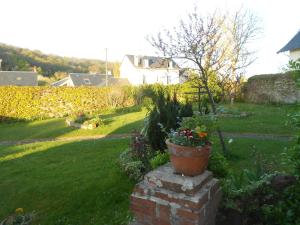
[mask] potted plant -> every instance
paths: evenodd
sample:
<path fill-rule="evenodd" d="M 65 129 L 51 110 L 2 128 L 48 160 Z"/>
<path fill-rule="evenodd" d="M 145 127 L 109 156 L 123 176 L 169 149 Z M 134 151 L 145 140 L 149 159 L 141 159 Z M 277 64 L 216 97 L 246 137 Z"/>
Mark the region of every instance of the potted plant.
<path fill-rule="evenodd" d="M 199 175 L 205 171 L 207 167 L 210 154 L 211 150 L 211 144 L 209 141 L 209 134 L 207 126 L 203 125 L 199 125 L 197 119 L 193 117 L 184 120 L 181 125 L 176 131 L 172 130 L 168 134 L 168 138 L 166 142 L 170 155 L 170 160 L 173 167 L 176 173 L 182 174 L 186 176 L 194 176 Z"/>

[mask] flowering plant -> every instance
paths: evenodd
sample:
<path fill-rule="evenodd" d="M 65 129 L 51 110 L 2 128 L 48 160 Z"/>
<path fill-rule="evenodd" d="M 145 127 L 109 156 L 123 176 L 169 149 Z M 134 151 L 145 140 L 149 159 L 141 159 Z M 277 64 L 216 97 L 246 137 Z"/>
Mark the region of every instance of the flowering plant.
<path fill-rule="evenodd" d="M 200 125 L 202 126 L 198 126 L 193 129 L 180 127 L 180 128 L 175 131 L 173 129 L 168 135 L 170 142 L 178 145 L 187 146 L 203 146 L 209 143 L 208 139 L 208 135 L 207 128 L 205 125 Z"/>

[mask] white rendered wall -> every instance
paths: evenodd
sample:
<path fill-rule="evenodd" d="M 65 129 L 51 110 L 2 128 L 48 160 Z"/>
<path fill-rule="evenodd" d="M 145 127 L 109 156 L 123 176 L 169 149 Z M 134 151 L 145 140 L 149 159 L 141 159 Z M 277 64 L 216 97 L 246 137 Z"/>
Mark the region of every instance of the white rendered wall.
<path fill-rule="evenodd" d="M 138 68 L 132 65 L 132 64 L 128 58 L 129 57 L 124 57 L 124 58 L 120 67 L 120 77 L 123 78 L 127 78 L 132 85 L 150 84 L 159 83 L 166 85 L 169 84 L 178 84 L 179 82 L 179 70 L 177 69 L 158 69 L 142 68 Z"/>
<path fill-rule="evenodd" d="M 290 60 L 293 60 L 294 61 L 300 58 L 300 49 L 294 51 L 290 51 Z"/>

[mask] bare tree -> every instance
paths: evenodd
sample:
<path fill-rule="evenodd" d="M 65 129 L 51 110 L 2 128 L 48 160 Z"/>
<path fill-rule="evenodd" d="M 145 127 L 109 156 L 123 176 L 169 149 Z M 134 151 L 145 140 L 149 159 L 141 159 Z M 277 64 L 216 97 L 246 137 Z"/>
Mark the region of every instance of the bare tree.
<path fill-rule="evenodd" d="M 152 37 L 148 38 L 149 42 L 162 53 L 165 57 L 181 59 L 185 65 L 194 70 L 199 76 L 195 79 L 195 83 L 199 88 L 203 88 L 207 94 L 211 105 L 212 111 L 216 116 L 217 112 L 217 107 L 211 90 L 209 86 L 209 81 L 216 73 L 225 84 L 233 72 L 235 77 L 238 70 L 247 66 L 247 60 L 250 53 L 245 50 L 245 45 L 253 33 L 248 34 L 244 34 L 244 22 L 241 13 L 236 13 L 234 19 L 230 21 L 225 13 L 223 15 L 218 11 L 203 17 L 195 7 L 193 12 L 188 14 L 186 19 L 180 20 L 179 25 L 171 30 L 165 30 Z M 227 155 L 228 151 L 220 128 L 216 128 L 224 154 Z"/>
<path fill-rule="evenodd" d="M 252 49 L 249 45 L 258 38 L 262 31 L 261 27 L 259 25 L 259 21 L 257 17 L 248 10 L 244 8 L 241 8 L 226 18 L 226 35 L 228 50 L 228 54 L 229 62 L 226 66 L 227 68 L 223 70 L 223 73 L 219 73 L 219 85 L 223 92 L 224 98 L 227 93 L 229 98 L 233 101 L 242 84 L 244 80 L 243 76 L 245 73 L 246 68 L 250 66 L 256 59 L 255 54 L 257 52 Z"/>

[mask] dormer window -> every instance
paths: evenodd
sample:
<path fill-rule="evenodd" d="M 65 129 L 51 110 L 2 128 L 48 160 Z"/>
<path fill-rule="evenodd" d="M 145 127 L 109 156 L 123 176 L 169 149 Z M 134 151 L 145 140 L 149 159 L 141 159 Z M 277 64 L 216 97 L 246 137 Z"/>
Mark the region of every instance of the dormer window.
<path fill-rule="evenodd" d="M 84 83 L 87 84 L 91 84 L 90 80 L 88 79 L 84 79 Z"/>

